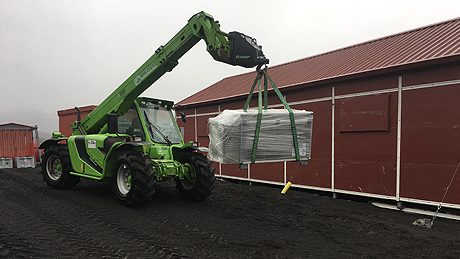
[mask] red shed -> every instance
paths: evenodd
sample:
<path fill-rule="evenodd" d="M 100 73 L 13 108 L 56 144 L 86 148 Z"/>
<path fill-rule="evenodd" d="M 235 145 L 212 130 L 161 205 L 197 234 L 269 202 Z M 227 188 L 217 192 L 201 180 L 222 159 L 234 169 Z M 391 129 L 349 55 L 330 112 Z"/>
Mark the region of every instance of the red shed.
<path fill-rule="evenodd" d="M 77 120 L 77 113 L 76 109 L 72 108 L 70 109 L 60 110 L 58 111 L 59 123 L 59 132 L 65 136 L 70 137 L 72 134 L 71 124 Z M 83 118 L 97 107 L 96 105 L 88 105 L 90 106 L 79 107 L 79 108 L 81 112 L 81 119 L 84 119 Z"/>
<path fill-rule="evenodd" d="M 372 197 L 393 201 L 437 205 L 442 201 L 444 206 L 460 209 L 460 175 L 453 178 L 460 161 L 460 18 L 446 21 L 380 38 L 268 68 L 268 73 L 280 89 L 291 107 L 314 112 L 312 148 L 312 159 L 307 166 L 298 167 L 298 162 L 283 162 L 267 164 L 253 164 L 246 170 L 241 170 L 235 165 L 215 164 L 216 174 L 225 177 L 283 185 L 292 178 L 293 186 L 323 191 Z M 185 139 L 198 141 L 205 145 L 209 145 L 207 120 L 226 109 L 241 109 L 256 75 L 252 72 L 226 78 L 183 100 L 177 104 L 177 112 L 185 111 L 188 117 L 187 123 L 178 122 L 184 129 Z M 283 107 L 270 89 L 269 106 L 273 108 Z M 250 105 L 257 106 L 256 95 Z M 272 143 L 274 148 L 281 143 Z"/>
<path fill-rule="evenodd" d="M 16 123 L 7 123 L 0 125 L 0 157 L 11 158 L 13 162 L 16 157 L 35 157 L 34 140 L 34 132 L 38 127 L 24 125 Z"/>

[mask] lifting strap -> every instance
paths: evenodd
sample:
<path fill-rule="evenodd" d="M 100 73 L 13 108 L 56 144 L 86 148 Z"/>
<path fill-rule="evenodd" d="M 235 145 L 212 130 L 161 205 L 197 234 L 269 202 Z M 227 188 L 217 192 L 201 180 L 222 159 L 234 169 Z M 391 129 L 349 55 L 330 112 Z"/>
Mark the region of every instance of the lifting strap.
<path fill-rule="evenodd" d="M 261 121 L 262 117 L 262 97 L 261 80 L 263 76 L 264 82 L 264 89 L 263 102 L 264 110 L 268 110 L 268 102 L 267 79 L 268 79 L 278 97 L 288 111 L 290 118 L 293 141 L 295 151 L 296 161 L 300 161 L 300 156 L 299 152 L 297 135 L 294 116 L 293 112 L 284 98 L 278 88 L 270 77 L 267 72 L 267 67 L 261 70 L 257 69 L 258 73 L 255 79 L 250 91 L 243 109 L 245 111 L 247 111 L 248 106 L 255 88 L 256 84 L 258 84 L 258 114 L 253 145 L 252 152 L 251 160 L 251 164 L 254 164 L 256 156 L 260 130 Z"/>

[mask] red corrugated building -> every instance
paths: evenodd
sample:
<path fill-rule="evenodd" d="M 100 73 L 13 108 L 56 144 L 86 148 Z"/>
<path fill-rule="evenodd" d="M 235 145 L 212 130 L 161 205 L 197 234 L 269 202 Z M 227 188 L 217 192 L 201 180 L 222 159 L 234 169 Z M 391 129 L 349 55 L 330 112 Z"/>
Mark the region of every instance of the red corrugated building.
<path fill-rule="evenodd" d="M 72 135 L 72 131 L 71 124 L 77 120 L 78 114 L 76 110 L 77 109 L 72 108 L 70 109 L 60 110 L 58 111 L 59 123 L 59 132 L 65 136 L 69 137 Z M 93 110 L 98 106 L 92 105 L 88 105 L 90 106 L 79 107 L 79 108 L 81 112 L 81 119 L 82 119 Z"/>
<path fill-rule="evenodd" d="M 24 125 L 16 123 L 8 123 L 0 125 L 0 157 L 11 158 L 13 162 L 16 157 L 35 157 L 34 136 L 34 132 L 36 129 L 36 127 Z"/>
<path fill-rule="evenodd" d="M 294 162 L 285 162 L 250 165 L 249 170 L 241 170 L 235 165 L 215 164 L 216 174 L 225 177 L 283 185 L 292 178 L 293 186 L 323 191 L 372 197 L 394 201 L 437 205 L 442 200 L 445 207 L 460 208 L 460 174 L 452 180 L 460 159 L 460 18 L 450 20 L 380 38 L 268 68 L 269 74 L 293 109 L 302 109 L 314 112 L 312 158 L 306 167 Z M 226 78 L 183 100 L 176 107 L 177 113 L 185 111 L 188 117 L 187 124 L 178 120 L 187 141 L 198 141 L 205 145 L 209 144 L 207 120 L 226 109 L 241 109 L 257 73 L 253 72 Z M 278 98 L 269 89 L 269 104 L 271 108 L 283 108 Z M 257 106 L 256 93 L 250 106 Z M 273 143 L 274 149 L 283 143 Z M 451 184 L 448 194 L 445 189 Z"/>

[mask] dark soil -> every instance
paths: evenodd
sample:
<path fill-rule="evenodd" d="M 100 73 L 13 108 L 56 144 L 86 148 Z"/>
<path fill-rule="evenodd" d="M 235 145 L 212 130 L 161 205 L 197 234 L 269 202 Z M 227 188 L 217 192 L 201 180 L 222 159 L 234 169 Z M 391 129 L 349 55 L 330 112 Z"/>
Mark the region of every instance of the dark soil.
<path fill-rule="evenodd" d="M 122 206 L 115 200 L 109 184 L 84 179 L 72 190 L 55 190 L 46 186 L 38 169 L 0 169 L 0 258 L 226 258 L 460 258 L 460 225 L 458 221 L 437 218 L 432 229 L 412 225 L 414 221 L 424 216 L 377 208 L 370 204 L 322 196 L 300 190 L 290 189 L 285 196 L 280 194 L 281 186 L 274 187 L 216 180 L 216 187 L 211 196 L 204 202 L 190 202 L 180 197 L 172 182 L 158 184 L 153 200 L 141 208 L 130 208 Z"/>

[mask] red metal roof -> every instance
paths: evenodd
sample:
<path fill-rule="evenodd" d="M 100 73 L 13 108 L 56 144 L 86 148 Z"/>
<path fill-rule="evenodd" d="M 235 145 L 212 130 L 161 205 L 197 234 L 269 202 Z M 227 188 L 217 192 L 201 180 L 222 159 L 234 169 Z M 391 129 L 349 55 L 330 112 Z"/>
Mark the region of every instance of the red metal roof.
<path fill-rule="evenodd" d="M 22 124 L 16 123 L 10 122 L 12 123 L 8 123 L 0 124 L 0 130 L 8 130 L 12 129 L 17 130 L 32 130 L 36 128 L 34 126 L 30 126 Z"/>
<path fill-rule="evenodd" d="M 414 29 L 350 46 L 325 53 L 274 66 L 268 68 L 268 73 L 279 88 L 311 83 L 362 74 L 371 72 L 376 73 L 382 73 L 407 67 L 413 67 L 422 66 L 434 61 L 443 62 L 460 59 L 460 17 L 454 19 Z M 257 73 L 253 72 L 225 78 L 201 91 L 179 102 L 178 105 L 186 105 L 195 104 L 234 97 L 248 95 Z"/>

